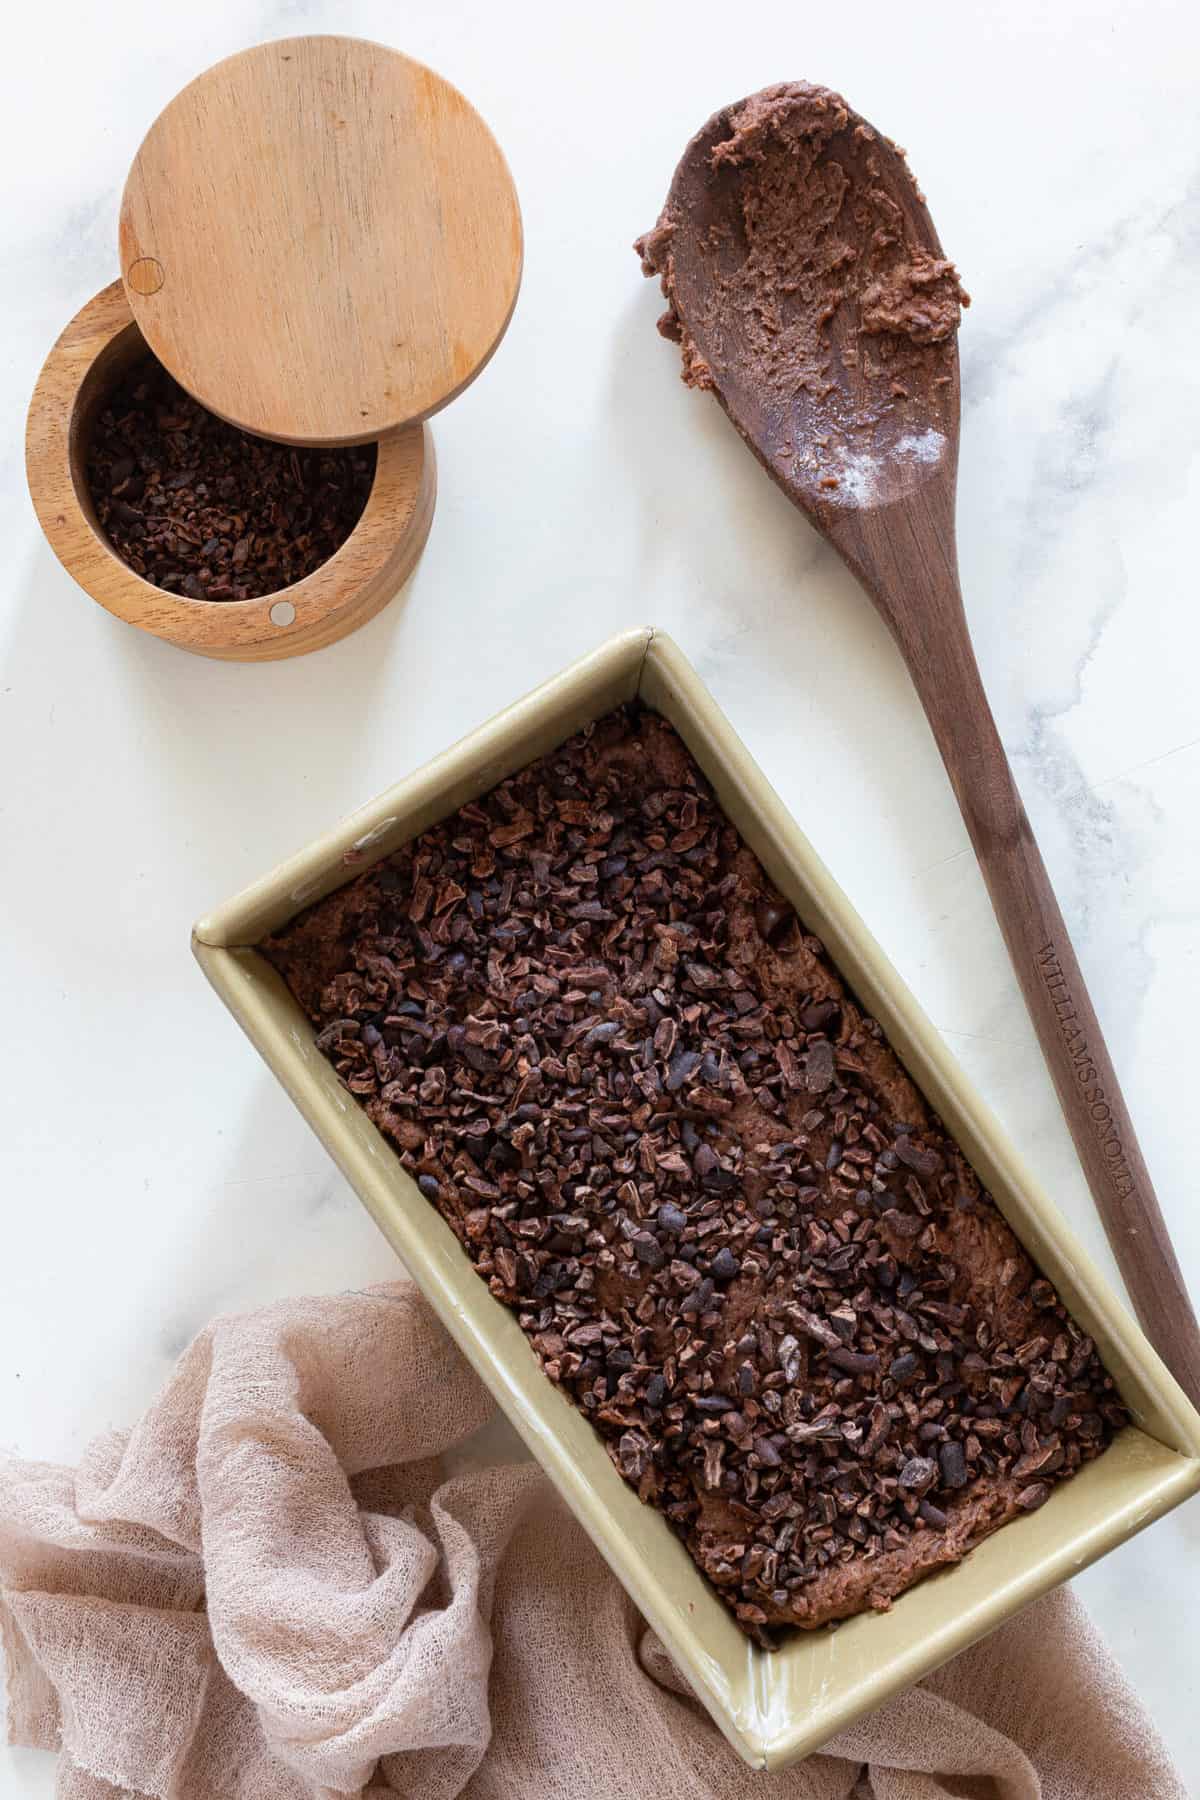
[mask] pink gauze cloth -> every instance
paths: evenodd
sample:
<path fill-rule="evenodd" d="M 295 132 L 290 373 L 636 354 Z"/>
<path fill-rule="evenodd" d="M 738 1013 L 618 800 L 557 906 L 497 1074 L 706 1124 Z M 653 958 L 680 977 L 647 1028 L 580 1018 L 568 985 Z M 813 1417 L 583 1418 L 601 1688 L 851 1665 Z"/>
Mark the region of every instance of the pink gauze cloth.
<path fill-rule="evenodd" d="M 58 1799 L 293 1800 L 360 1794 L 439 1800 L 781 1800 L 1187 1800 L 1152 1726 L 1072 1596 L 1061 1590 L 789 1771 L 757 1775 L 741 1763 L 676 1675 L 662 1648 L 532 1462 L 452 1471 L 445 1459 L 492 1415 L 492 1402 L 415 1289 L 405 1282 L 360 1293 L 287 1301 L 211 1324 L 192 1344 L 135 1430 L 97 1438 L 78 1470 L 25 1462 L 0 1463 L 0 1602 L 12 1740 L 59 1752 Z"/>

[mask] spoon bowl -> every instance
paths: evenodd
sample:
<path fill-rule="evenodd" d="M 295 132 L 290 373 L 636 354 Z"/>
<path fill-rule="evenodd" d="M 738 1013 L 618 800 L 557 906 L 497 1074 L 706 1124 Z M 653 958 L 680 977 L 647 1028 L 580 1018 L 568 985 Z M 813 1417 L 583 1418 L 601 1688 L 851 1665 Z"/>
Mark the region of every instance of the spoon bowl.
<path fill-rule="evenodd" d="M 715 114 L 687 147 L 679 163 L 658 228 L 640 242 L 646 268 L 661 274 L 670 307 L 661 327 L 684 344 L 685 379 L 712 390 L 770 474 L 821 529 L 847 509 L 889 505 L 937 475 L 952 481 L 957 458 L 959 383 L 956 329 L 963 296 L 902 152 L 828 90 L 798 83 L 778 86 Z M 900 319 L 907 303 L 906 330 L 887 330 Z"/>

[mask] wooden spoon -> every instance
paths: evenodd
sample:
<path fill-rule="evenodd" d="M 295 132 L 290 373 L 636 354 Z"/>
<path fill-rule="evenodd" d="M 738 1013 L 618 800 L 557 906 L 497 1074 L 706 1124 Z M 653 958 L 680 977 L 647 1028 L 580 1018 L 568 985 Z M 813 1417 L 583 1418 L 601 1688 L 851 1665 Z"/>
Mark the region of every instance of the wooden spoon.
<path fill-rule="evenodd" d="M 1066 1117 L 1114 1252 L 1145 1331 L 1191 1399 L 1200 1404 L 1200 1332 L 1088 993 L 992 717 L 970 643 L 957 572 L 954 523 L 960 387 L 956 335 L 962 293 L 903 154 L 826 90 L 788 83 L 721 111 L 694 137 L 679 163 L 659 225 L 638 244 L 647 273 L 659 273 L 670 307 L 659 328 L 682 343 L 685 381 L 713 390 L 753 452 L 859 578 L 895 637 L 920 696 L 957 797 Z"/>

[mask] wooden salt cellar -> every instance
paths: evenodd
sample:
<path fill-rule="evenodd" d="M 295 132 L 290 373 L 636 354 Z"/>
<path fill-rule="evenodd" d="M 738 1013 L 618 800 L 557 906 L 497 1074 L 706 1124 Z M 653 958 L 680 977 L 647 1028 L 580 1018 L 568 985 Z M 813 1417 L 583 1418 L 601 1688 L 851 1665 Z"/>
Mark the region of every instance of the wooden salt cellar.
<path fill-rule="evenodd" d="M 193 652 L 237 661 L 295 656 L 333 642 L 374 617 L 411 573 L 425 543 L 434 508 L 435 464 L 426 420 L 465 388 L 492 355 L 511 317 L 521 276 L 522 227 L 512 178 L 492 134 L 458 91 L 422 65 L 384 47 L 349 38 L 319 37 L 265 44 L 219 63 L 181 92 L 153 124 L 130 171 L 119 218 L 122 278 L 95 296 L 67 326 L 46 361 L 33 395 L 27 426 L 27 472 L 35 509 L 55 554 L 85 590 L 117 617 Z M 360 520 L 339 551 L 305 579 L 256 600 L 204 601 L 173 594 L 142 579 L 115 552 L 98 524 L 83 467 L 95 417 L 114 384 L 147 349 L 208 410 L 259 436 L 302 446 L 377 443 L 376 475 Z"/>

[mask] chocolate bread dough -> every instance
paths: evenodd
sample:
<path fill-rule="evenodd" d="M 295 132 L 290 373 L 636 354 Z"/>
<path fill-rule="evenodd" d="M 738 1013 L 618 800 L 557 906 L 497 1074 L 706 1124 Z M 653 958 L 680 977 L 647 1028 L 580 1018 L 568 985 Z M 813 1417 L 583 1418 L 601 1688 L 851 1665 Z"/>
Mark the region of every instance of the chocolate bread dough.
<path fill-rule="evenodd" d="M 896 195 L 903 152 L 854 116 L 838 94 L 806 82 L 775 85 L 714 116 L 689 147 L 657 225 L 635 244 L 647 275 L 659 274 L 668 305 L 658 329 L 682 345 L 684 382 L 701 388 L 758 387 L 779 412 L 800 401 L 799 426 L 816 410 L 842 427 L 869 433 L 885 417 L 901 432 L 911 378 L 919 372 L 922 386 L 952 379 L 944 348 L 952 344 L 967 297 L 952 263 L 914 240 Z M 697 198 L 693 178 L 683 176 L 697 150 L 708 162 L 708 189 Z M 913 428 L 927 424 L 923 409 Z"/>
<path fill-rule="evenodd" d="M 586 730 L 300 916 L 262 947 L 320 1032 L 317 1041 L 501 1300 L 514 1309 L 546 1371 L 598 1430 L 622 1476 L 665 1515 L 747 1632 L 762 1640 L 773 1626 L 813 1627 L 890 1601 L 1012 1517 L 1042 1504 L 1055 1484 L 1102 1450 L 1125 1416 L 1092 1345 L 1039 1274 L 899 1060 L 730 824 L 681 740 L 661 717 L 623 709 Z"/>

